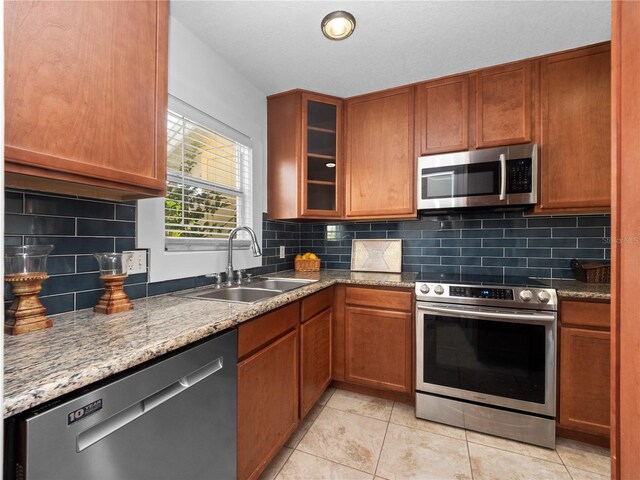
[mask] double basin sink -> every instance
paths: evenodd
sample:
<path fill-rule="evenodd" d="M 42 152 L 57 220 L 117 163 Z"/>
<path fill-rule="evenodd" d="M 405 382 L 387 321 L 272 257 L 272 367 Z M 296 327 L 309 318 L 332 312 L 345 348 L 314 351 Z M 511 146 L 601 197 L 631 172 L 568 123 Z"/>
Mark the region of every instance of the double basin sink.
<path fill-rule="evenodd" d="M 191 298 L 250 304 L 279 295 L 285 292 L 293 290 L 317 281 L 317 280 L 282 278 L 255 278 L 252 281 L 240 286 L 236 286 L 219 288 L 212 287 L 192 292 L 179 294 L 180 296 Z"/>

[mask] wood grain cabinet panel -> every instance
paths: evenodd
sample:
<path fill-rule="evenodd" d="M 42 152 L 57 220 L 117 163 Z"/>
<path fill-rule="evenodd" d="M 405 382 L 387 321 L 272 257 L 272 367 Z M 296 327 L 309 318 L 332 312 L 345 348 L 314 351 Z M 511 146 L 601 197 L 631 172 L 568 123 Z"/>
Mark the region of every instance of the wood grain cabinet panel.
<path fill-rule="evenodd" d="M 301 350 L 300 359 L 300 417 L 304 418 L 323 393 L 331 381 L 332 377 L 332 309 L 328 308 L 301 325 L 300 330 L 300 346 Z"/>
<path fill-rule="evenodd" d="M 416 138 L 420 155 L 426 155 L 467 150 L 469 145 L 468 137 L 469 131 L 468 119 L 469 115 L 469 79 L 468 74 L 439 80 L 427 82 L 416 87 Z"/>
<path fill-rule="evenodd" d="M 611 112 L 610 73 L 611 69 L 610 48 L 608 44 L 547 57 L 541 63 L 541 152 L 540 211 L 603 211 L 610 208 L 611 200 L 610 186 L 611 172 Z"/>
<path fill-rule="evenodd" d="M 610 339 L 610 303 L 562 299 L 559 306 L 560 331 L 559 358 L 559 401 L 557 422 L 559 435 L 607 446 L 610 428 Z"/>
<path fill-rule="evenodd" d="M 343 100 L 335 97 L 326 96 L 300 90 L 269 96 L 267 102 L 268 167 L 267 171 L 268 193 L 268 214 L 270 219 L 330 219 L 341 218 L 343 209 L 343 185 L 344 169 L 342 157 L 343 147 Z"/>
<path fill-rule="evenodd" d="M 238 475 L 241 480 L 257 478 L 286 441 L 299 423 L 298 410 L 298 331 L 294 330 L 287 334 L 238 364 Z"/>
<path fill-rule="evenodd" d="M 560 426 L 584 432 L 596 434 L 609 435 L 610 415 L 610 332 L 568 327 L 562 327 L 561 331 L 560 386 L 560 400 L 558 422 Z"/>
<path fill-rule="evenodd" d="M 413 359 L 412 338 L 412 317 L 410 313 L 371 308 L 354 307 L 347 305 L 345 309 L 345 381 L 352 383 L 397 392 L 412 393 L 412 363 Z"/>
<path fill-rule="evenodd" d="M 488 147 L 531 142 L 533 137 L 532 132 L 532 62 L 527 61 L 519 63 L 485 69 L 477 73 L 476 101 L 476 148 Z"/>
<path fill-rule="evenodd" d="M 122 199 L 164 195 L 166 171 L 166 130 L 168 3 L 161 1 L 96 2 L 50 2 L 22 1 L 5 3 L 5 148 L 7 185 L 67 193 Z"/>
<path fill-rule="evenodd" d="M 347 99 L 346 172 L 346 217 L 351 219 L 360 218 L 406 218 L 416 216 L 415 189 L 414 122 L 414 87 L 404 87 L 373 94 Z"/>

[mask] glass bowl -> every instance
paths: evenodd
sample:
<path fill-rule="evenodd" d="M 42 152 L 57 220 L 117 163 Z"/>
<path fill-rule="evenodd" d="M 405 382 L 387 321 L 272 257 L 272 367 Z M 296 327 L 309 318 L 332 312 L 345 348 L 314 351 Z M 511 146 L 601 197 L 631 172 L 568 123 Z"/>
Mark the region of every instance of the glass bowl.
<path fill-rule="evenodd" d="M 127 273 L 127 264 L 132 257 L 132 253 L 121 253 L 109 252 L 107 253 L 98 253 L 94 254 L 99 264 L 100 272 L 101 276 L 110 275 L 122 275 Z"/>
<path fill-rule="evenodd" d="M 5 275 L 28 274 L 46 274 L 46 267 L 48 255 L 53 249 L 54 245 L 25 245 L 23 246 L 5 246 L 4 254 L 5 266 Z"/>

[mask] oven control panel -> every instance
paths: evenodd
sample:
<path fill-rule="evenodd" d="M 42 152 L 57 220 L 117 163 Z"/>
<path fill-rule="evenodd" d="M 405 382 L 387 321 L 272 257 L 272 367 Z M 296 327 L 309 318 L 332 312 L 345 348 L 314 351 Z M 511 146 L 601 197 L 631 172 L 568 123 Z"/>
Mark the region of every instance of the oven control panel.
<path fill-rule="evenodd" d="M 481 287 L 451 286 L 449 289 L 449 295 L 452 297 L 479 298 L 506 300 L 514 300 L 513 289 L 509 288 L 489 288 Z"/>
<path fill-rule="evenodd" d="M 417 301 L 431 301 L 443 303 L 478 305 L 517 308 L 529 308 L 541 310 L 557 310 L 557 294 L 554 288 L 544 288 L 525 286 L 513 286 L 433 283 L 427 282 L 416 282 L 415 292 Z"/>

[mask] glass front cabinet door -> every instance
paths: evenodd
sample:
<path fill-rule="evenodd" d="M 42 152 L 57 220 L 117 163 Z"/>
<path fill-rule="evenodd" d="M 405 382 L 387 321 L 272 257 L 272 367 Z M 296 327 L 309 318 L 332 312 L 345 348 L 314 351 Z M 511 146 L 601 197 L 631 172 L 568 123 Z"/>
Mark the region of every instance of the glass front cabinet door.
<path fill-rule="evenodd" d="M 301 197 L 302 207 L 301 212 L 303 217 L 323 217 L 334 218 L 339 217 L 342 209 L 340 192 L 342 187 L 342 173 L 343 169 L 341 149 L 342 141 L 342 101 L 309 94 L 305 94 L 302 99 L 303 111 L 303 128 L 302 143 L 303 159 L 301 171 Z"/>

